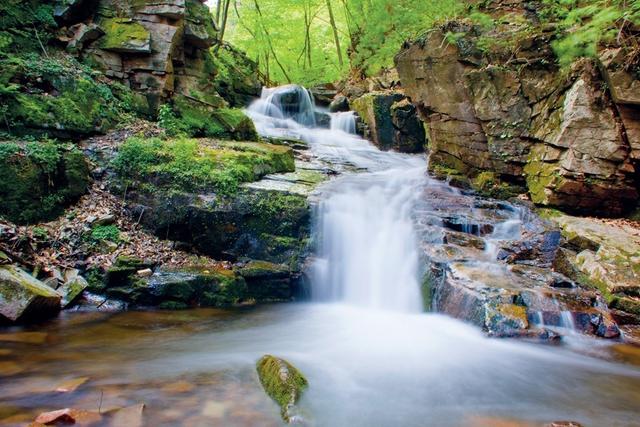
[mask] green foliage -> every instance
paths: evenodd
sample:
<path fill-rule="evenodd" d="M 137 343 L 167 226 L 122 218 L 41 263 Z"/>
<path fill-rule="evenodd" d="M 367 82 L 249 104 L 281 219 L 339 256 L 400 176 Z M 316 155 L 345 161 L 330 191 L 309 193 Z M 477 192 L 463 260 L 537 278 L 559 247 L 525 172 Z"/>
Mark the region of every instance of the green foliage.
<path fill-rule="evenodd" d="M 120 242 L 120 230 L 114 225 L 106 225 L 102 226 L 93 227 L 89 236 L 89 240 L 93 243 L 99 243 L 104 241 L 108 241 L 116 243 Z"/>
<path fill-rule="evenodd" d="M 89 172 L 87 164 L 82 153 L 74 147 L 66 146 L 47 139 L 37 142 L 22 143 L 8 142 L 0 142 L 0 209 L 0 214 L 15 222 L 30 223 L 51 219 L 60 214 L 65 206 L 84 194 L 89 183 Z"/>
<path fill-rule="evenodd" d="M 186 130 L 183 125 L 176 116 L 173 111 L 172 106 L 168 104 L 164 104 L 159 108 L 158 115 L 158 125 L 164 130 L 166 135 L 172 137 L 182 135 L 184 136 Z"/>
<path fill-rule="evenodd" d="M 105 130 L 131 117 L 131 113 L 140 109 L 135 97 L 130 90 L 119 84 L 104 80 L 90 68 L 63 54 L 55 56 L 44 57 L 34 53 L 26 53 L 21 55 L 0 56 L 0 103 L 8 107 L 1 111 L 7 131 L 22 134 L 52 132 L 65 136 L 69 134 L 89 134 L 99 130 Z"/>
<path fill-rule="evenodd" d="M 0 56 L 9 53 L 36 51 L 42 50 L 42 46 L 46 46 L 49 39 L 56 26 L 53 16 L 54 2 L 45 0 L 3 0 L 0 4 Z"/>
<path fill-rule="evenodd" d="M 640 25 L 640 0 L 598 0 L 594 1 L 572 0 L 544 0 L 545 7 L 541 13 L 543 20 L 559 22 L 559 38 L 552 44 L 561 65 L 567 65 L 580 57 L 592 57 L 596 55 L 597 48 L 600 43 L 609 43 L 615 40 L 620 31 L 620 27 L 626 20 L 636 25 Z"/>
<path fill-rule="evenodd" d="M 114 168 L 125 184 L 148 183 L 150 179 L 157 185 L 181 191 L 213 190 L 226 195 L 236 192 L 240 183 L 253 181 L 268 173 L 292 171 L 295 169 L 291 150 L 285 147 L 256 143 L 246 143 L 218 142 L 181 138 L 169 140 L 163 140 L 156 138 L 146 139 L 134 137 L 126 141 L 120 148 L 117 156 L 112 163 Z"/>
<path fill-rule="evenodd" d="M 296 2 L 277 0 L 262 0 L 258 3 L 263 14 L 259 15 L 252 1 L 243 2 L 238 6 L 240 19 L 236 17 L 230 30 L 231 41 L 243 49 L 260 64 L 260 70 L 272 80 L 283 83 L 288 80 L 275 59 L 277 58 L 293 82 L 309 85 L 317 83 L 337 80 L 345 76 L 348 71 L 348 63 L 340 66 L 329 18 L 326 0 L 307 0 Z M 368 75 L 374 75 L 383 69 L 393 66 L 393 59 L 406 39 L 414 37 L 433 25 L 436 21 L 454 17 L 462 10 L 464 2 L 457 0 L 345 0 L 331 1 L 343 56 L 351 59 L 351 69 L 357 69 Z M 307 22 L 311 23 L 307 32 Z"/>

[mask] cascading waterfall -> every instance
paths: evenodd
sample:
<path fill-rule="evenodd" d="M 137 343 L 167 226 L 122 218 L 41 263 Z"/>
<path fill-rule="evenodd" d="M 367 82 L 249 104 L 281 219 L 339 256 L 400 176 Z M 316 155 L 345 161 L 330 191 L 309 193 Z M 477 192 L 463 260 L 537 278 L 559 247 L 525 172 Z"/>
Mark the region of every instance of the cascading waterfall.
<path fill-rule="evenodd" d="M 331 114 L 331 130 L 338 131 L 342 131 L 349 134 L 356 134 L 356 123 L 355 114 L 352 112 L 338 112 Z"/>
<path fill-rule="evenodd" d="M 312 289 L 313 299 L 340 302 L 372 308 L 411 312 L 421 312 L 422 304 L 419 283 L 417 242 L 411 216 L 412 208 L 420 187 L 426 182 L 426 165 L 423 157 L 390 152 L 384 153 L 356 135 L 354 112 L 331 113 L 331 129 L 312 128 L 310 117 L 315 116 L 314 105 L 305 89 L 295 86 L 284 87 L 264 90 L 261 99 L 248 108 L 248 112 L 263 135 L 273 137 L 297 137 L 309 142 L 317 157 L 368 171 L 357 174 L 347 174 L 325 187 L 321 203 L 317 210 L 315 226 L 318 244 Z"/>

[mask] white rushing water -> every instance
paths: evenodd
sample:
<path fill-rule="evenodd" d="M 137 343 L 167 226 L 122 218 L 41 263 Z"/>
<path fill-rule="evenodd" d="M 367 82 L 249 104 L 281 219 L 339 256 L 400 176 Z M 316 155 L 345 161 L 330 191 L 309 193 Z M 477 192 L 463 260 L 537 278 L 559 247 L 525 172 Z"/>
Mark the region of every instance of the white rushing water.
<path fill-rule="evenodd" d="M 590 425 L 634 425 L 633 396 L 623 399 L 610 393 L 615 387 L 630 387 L 631 395 L 640 389 L 638 370 L 611 364 L 556 348 L 531 346 L 525 343 L 487 339 L 478 329 L 442 315 L 423 313 L 419 279 L 420 273 L 416 231 L 412 217 L 416 200 L 427 186 L 448 186 L 427 178 L 425 157 L 380 151 L 355 134 L 355 121 L 352 113 L 332 114 L 330 130 L 307 125 L 315 107 L 304 89 L 285 87 L 267 90 L 248 111 L 260 133 L 266 137 L 299 139 L 308 143 L 313 154 L 343 174 L 321 187 L 315 218 L 316 249 L 312 289 L 314 303 L 287 306 L 260 313 L 239 331 L 232 330 L 193 342 L 183 362 L 191 366 L 206 365 L 250 364 L 265 351 L 287 357 L 307 374 L 311 387 L 300 402 L 317 426 L 492 426 L 507 422 L 503 418 L 541 422 L 569 418 Z M 519 238 L 523 229 L 519 211 L 515 211 L 486 238 L 487 247 L 482 264 L 501 273 L 496 257 L 499 241 Z M 300 99 L 300 107 L 281 108 L 282 99 Z M 589 402 L 598 401 L 599 411 L 591 411 Z"/>
<path fill-rule="evenodd" d="M 357 306 L 419 313 L 423 307 L 420 291 L 417 245 L 411 214 L 420 187 L 426 183 L 426 162 L 422 156 L 411 156 L 393 152 L 383 153 L 355 134 L 355 117 L 353 112 L 332 113 L 330 129 L 309 128 L 307 118 L 314 115 L 314 105 L 303 88 L 284 87 L 265 90 L 261 100 L 250 107 L 249 112 L 266 136 L 296 136 L 310 143 L 313 151 L 325 160 L 346 164 L 366 171 L 341 177 L 324 188 L 316 215 L 316 229 L 318 244 L 312 292 L 314 299 L 324 301 L 338 301 Z M 295 99 L 301 103 L 297 107 L 291 104 Z"/>

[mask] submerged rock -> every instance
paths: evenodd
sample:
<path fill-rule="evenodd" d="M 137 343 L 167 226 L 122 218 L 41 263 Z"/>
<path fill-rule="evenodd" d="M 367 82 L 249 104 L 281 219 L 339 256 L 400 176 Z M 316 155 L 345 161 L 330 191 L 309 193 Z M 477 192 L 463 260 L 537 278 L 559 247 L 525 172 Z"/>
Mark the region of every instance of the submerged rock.
<path fill-rule="evenodd" d="M 61 296 L 42 282 L 20 269 L 12 265 L 2 265 L 0 269 L 0 322 L 22 322 L 42 319 L 56 315 L 61 310 Z"/>
<path fill-rule="evenodd" d="M 298 369 L 285 360 L 271 355 L 265 355 L 258 361 L 256 366 L 260 381 L 267 394 L 280 405 L 282 418 L 288 423 L 297 423 L 303 420 L 296 407 L 298 401 L 304 391 L 308 386 L 307 380 Z"/>

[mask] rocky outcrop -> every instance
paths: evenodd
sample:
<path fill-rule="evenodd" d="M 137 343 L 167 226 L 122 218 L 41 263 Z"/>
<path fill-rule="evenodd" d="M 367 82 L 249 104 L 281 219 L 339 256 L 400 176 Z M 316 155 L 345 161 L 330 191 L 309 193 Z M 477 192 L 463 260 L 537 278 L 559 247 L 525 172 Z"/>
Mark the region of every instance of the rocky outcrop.
<path fill-rule="evenodd" d="M 366 125 L 365 137 L 371 141 L 382 150 L 394 149 L 401 152 L 414 153 L 423 152 L 426 141 L 426 137 L 423 124 L 418 117 L 416 109 L 401 92 L 372 92 L 351 101 L 350 106 L 363 120 Z"/>
<path fill-rule="evenodd" d="M 426 267 L 423 284 L 423 293 L 429 307 L 483 328 L 489 335 L 499 337 L 519 337 L 551 340 L 569 331 L 609 338 L 619 337 L 620 331 L 612 311 L 607 306 L 607 295 L 583 281 L 578 282 L 576 276 L 567 277 L 565 272 L 551 269 L 563 251 L 561 233 L 554 225 L 533 215 L 527 206 L 482 201 L 471 196 L 452 193 L 436 185 L 426 187 L 416 211 L 420 212 L 419 227 L 423 262 Z M 520 233 L 504 232 L 515 224 L 521 229 Z"/>
<path fill-rule="evenodd" d="M 637 89 L 638 81 L 625 66 L 623 49 L 606 49 L 598 60 L 579 60 L 569 69 L 559 69 L 549 43 L 556 37 L 552 26 L 542 26 L 530 12 L 518 11 L 524 16 L 520 23 L 498 23 L 491 31 L 464 21 L 450 22 L 405 46 L 395 59 L 405 93 L 410 97 L 429 127 L 431 169 L 472 179 L 484 172 L 494 172 L 502 181 L 528 192 L 535 203 L 545 206 L 555 206 L 573 212 L 619 215 L 634 207 L 638 197 L 636 164 L 639 132 Z"/>
<path fill-rule="evenodd" d="M 12 265 L 0 265 L 0 323 L 7 323 L 24 322 L 45 319 L 57 314 L 61 308 L 61 296 L 43 283 L 19 268 Z"/>
<path fill-rule="evenodd" d="M 634 319 L 633 323 L 640 323 L 640 271 L 638 267 L 640 262 L 640 238 L 636 229 L 625 223 L 613 224 L 599 219 L 574 217 L 550 211 L 547 216 L 560 227 L 566 242 L 561 252 L 554 262 L 555 270 L 574 280 L 586 283 L 601 291 L 608 301 L 610 306 L 629 315 L 619 317 L 623 319 Z"/>
<path fill-rule="evenodd" d="M 125 83 L 137 92 L 144 94 L 154 111 L 163 100 L 178 94 L 188 97 L 193 102 L 218 107 L 226 105 L 225 98 L 234 106 L 244 106 L 250 97 L 259 95 L 260 84 L 257 80 L 256 65 L 245 56 L 229 46 L 222 46 L 215 58 L 209 49 L 217 42 L 217 30 L 207 5 L 200 0 L 130 1 L 101 0 L 92 2 L 68 2 L 56 12 L 56 18 L 66 36 L 68 50 L 97 65 L 107 76 Z"/>

